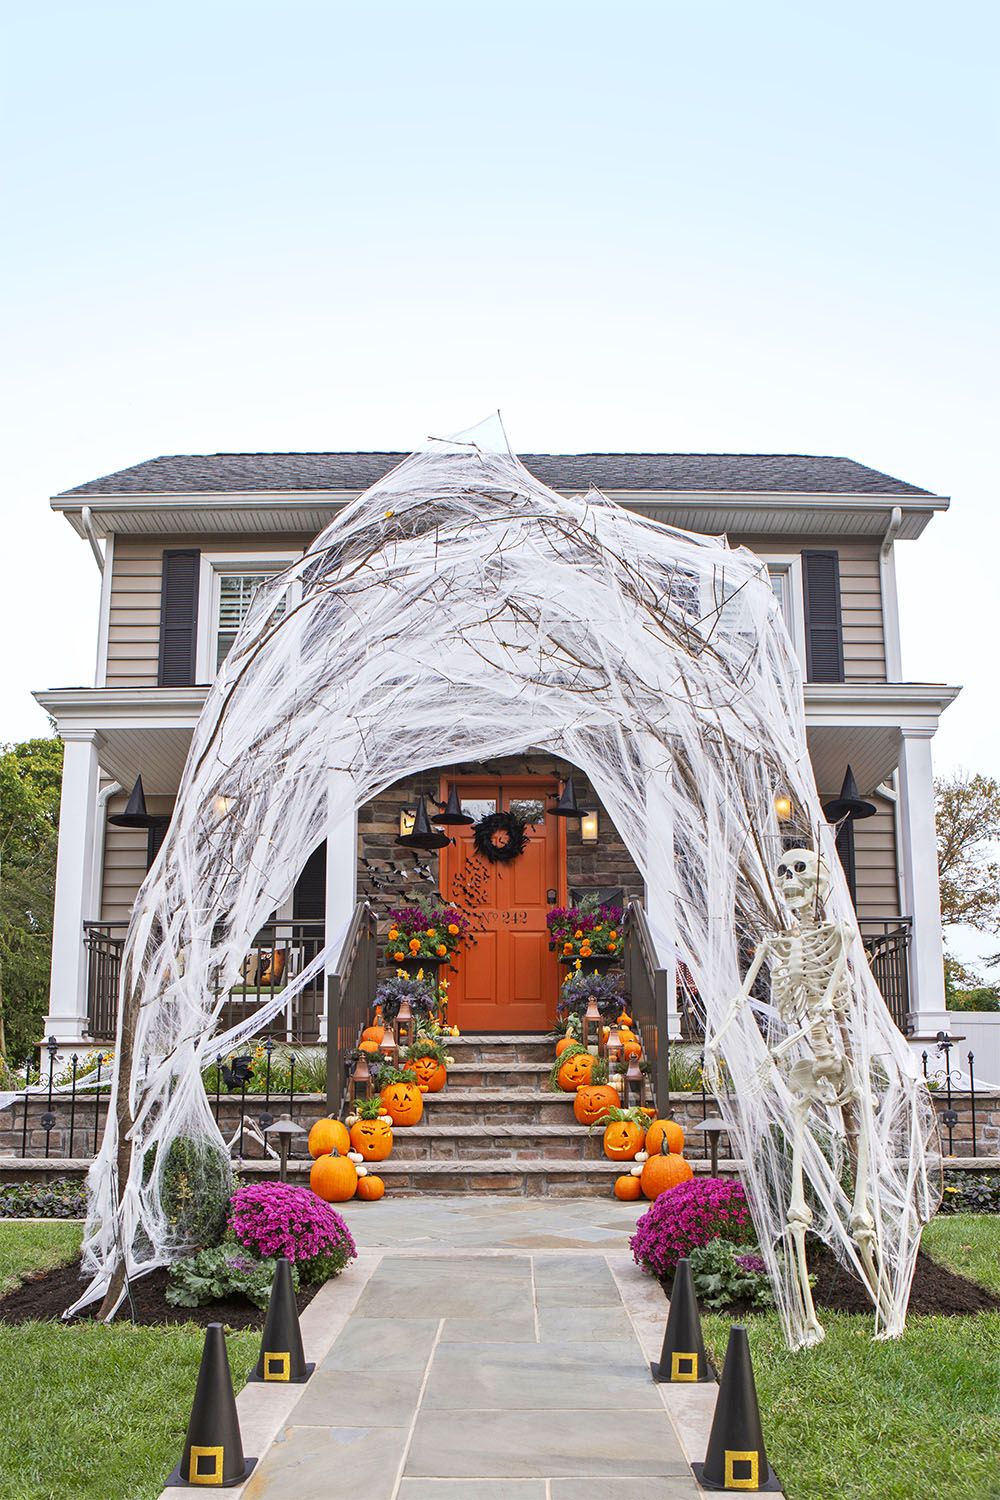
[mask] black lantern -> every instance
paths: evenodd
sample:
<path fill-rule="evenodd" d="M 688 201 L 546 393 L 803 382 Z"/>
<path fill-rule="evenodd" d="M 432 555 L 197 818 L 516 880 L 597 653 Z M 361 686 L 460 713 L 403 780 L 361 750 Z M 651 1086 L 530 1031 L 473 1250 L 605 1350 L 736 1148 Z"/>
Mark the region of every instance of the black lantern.
<path fill-rule="evenodd" d="M 470 825 L 475 821 L 473 817 L 463 812 L 457 785 L 451 784 L 446 805 L 443 811 L 433 816 L 432 822 L 441 825 Z"/>
<path fill-rule="evenodd" d="M 169 821 L 160 816 L 152 815 L 147 810 L 141 774 L 136 780 L 125 809 L 122 813 L 110 816 L 108 820 L 109 824 L 126 828 L 148 830 Z"/>
<path fill-rule="evenodd" d="M 573 777 L 569 776 L 565 782 L 555 807 L 549 810 L 552 815 L 563 817 L 581 819 L 585 810 L 580 807 L 577 801 Z"/>
<path fill-rule="evenodd" d="M 823 810 L 828 822 L 835 823 L 860 820 L 873 816 L 877 810 L 875 805 L 861 797 L 851 766 L 848 765 L 839 797 L 825 804 Z"/>
<path fill-rule="evenodd" d="M 431 826 L 428 816 L 425 797 L 422 795 L 417 798 L 416 810 L 412 832 L 400 836 L 397 841 L 401 845 L 408 848 L 427 850 L 436 850 L 444 847 L 451 842 L 448 835 L 435 831 Z"/>

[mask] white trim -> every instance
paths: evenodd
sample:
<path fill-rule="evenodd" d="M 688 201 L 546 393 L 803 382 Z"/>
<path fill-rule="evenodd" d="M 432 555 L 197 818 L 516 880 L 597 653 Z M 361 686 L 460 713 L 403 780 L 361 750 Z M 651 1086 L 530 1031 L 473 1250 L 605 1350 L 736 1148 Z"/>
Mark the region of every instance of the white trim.
<path fill-rule="evenodd" d="M 201 552 L 200 569 L 196 659 L 196 677 L 199 683 L 211 683 L 217 674 L 216 655 L 221 576 L 225 573 L 268 571 L 281 572 L 303 555 L 301 550 L 266 549 L 252 551 L 243 546 L 231 552 Z"/>
<path fill-rule="evenodd" d="M 884 643 L 887 679 L 891 682 L 902 682 L 902 660 L 897 583 L 894 546 L 891 542 L 888 547 L 880 549 L 879 564 L 881 602 L 884 636 Z"/>
<path fill-rule="evenodd" d="M 943 937 L 941 917 L 935 821 L 935 802 L 931 743 L 933 729 L 903 730 L 899 768 L 901 843 L 899 857 L 905 876 L 906 893 L 913 927 L 910 961 L 911 1017 L 914 1033 L 919 1036 L 950 1029 L 950 1014 L 946 1011 L 943 970 Z"/>
<path fill-rule="evenodd" d="M 782 573 L 786 575 L 788 583 L 786 594 L 788 607 L 785 621 L 804 675 L 806 670 L 806 643 L 803 580 L 801 553 L 790 553 L 754 552 L 768 568 L 769 574 Z"/>
<path fill-rule="evenodd" d="M 110 625 L 110 616 L 114 555 L 114 534 L 106 537 L 99 609 L 97 652 L 95 670 L 95 687 L 102 688 L 106 686 Z"/>
<path fill-rule="evenodd" d="M 99 775 L 97 737 L 95 731 L 79 729 L 62 733 L 65 744 L 61 798 L 53 922 L 49 1011 L 45 1023 L 46 1034 L 66 1044 L 83 1041 L 87 1024 L 87 971 L 83 923 L 88 916 L 92 898 Z"/>

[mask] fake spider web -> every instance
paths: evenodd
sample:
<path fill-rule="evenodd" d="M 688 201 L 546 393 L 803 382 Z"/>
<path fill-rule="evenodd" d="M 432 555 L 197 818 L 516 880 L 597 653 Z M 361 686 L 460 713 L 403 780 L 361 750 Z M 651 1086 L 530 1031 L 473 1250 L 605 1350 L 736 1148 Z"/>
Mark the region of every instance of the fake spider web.
<path fill-rule="evenodd" d="M 882 1337 L 900 1334 L 922 1225 L 936 1205 L 933 1116 L 913 1056 L 888 1013 L 868 966 L 833 840 L 822 814 L 807 751 L 800 669 L 762 562 L 747 550 L 645 519 L 592 492 L 567 499 L 542 485 L 500 439 L 432 441 L 342 510 L 300 559 L 261 588 L 198 720 L 166 839 L 136 899 L 124 948 L 115 1067 L 128 1073 L 128 1139 L 121 1140 L 113 1109 L 91 1174 L 84 1260 L 94 1279 L 78 1306 L 105 1293 L 123 1249 L 130 1275 L 139 1274 L 183 1251 L 161 1203 L 162 1166 L 179 1135 L 224 1149 L 200 1076 L 220 1051 L 264 1027 L 339 949 L 338 932 L 308 969 L 242 1026 L 220 1037 L 220 1016 L 255 932 L 281 905 L 328 826 L 417 770 L 541 749 L 584 770 L 648 883 L 657 885 L 656 912 L 673 907 L 673 923 L 653 923 L 661 961 L 675 954 L 697 992 L 710 1035 L 726 1017 L 760 937 L 790 922 L 772 877 L 783 846 L 773 802 L 778 793 L 793 799 L 800 842 L 820 847 L 833 880 L 826 916 L 849 926 L 851 986 L 842 1032 L 866 1089 L 861 1107 L 871 1142 L 871 1204 L 883 1293 L 875 1322 Z M 773 1012 L 742 1006 L 727 1027 L 722 1044 L 728 1087 L 720 1097 L 790 1345 L 803 1341 L 787 1245 L 792 1098 L 766 1047 L 784 1033 Z M 850 1156 L 838 1110 L 812 1108 L 804 1152 L 814 1230 L 856 1274 L 861 1269 L 850 1231 Z"/>

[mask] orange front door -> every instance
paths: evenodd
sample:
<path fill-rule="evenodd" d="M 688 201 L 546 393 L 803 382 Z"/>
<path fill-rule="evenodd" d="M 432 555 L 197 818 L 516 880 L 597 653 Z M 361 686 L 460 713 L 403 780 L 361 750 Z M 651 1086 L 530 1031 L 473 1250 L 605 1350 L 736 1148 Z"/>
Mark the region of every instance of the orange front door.
<path fill-rule="evenodd" d="M 449 973 L 449 1019 L 466 1031 L 542 1031 L 552 1027 L 561 970 L 549 948 L 545 914 L 552 904 L 564 904 L 565 841 L 560 819 L 545 815 L 550 793 L 559 789 L 556 780 L 540 776 L 503 779 L 456 777 L 464 810 L 474 816 L 509 809 L 536 820 L 528 828 L 525 852 L 508 862 L 492 862 L 476 852 L 471 824 L 446 829 L 457 841 L 442 851 L 440 864 L 442 896 L 465 909 L 473 924 L 472 940 L 464 944 L 455 961 L 458 974 Z"/>

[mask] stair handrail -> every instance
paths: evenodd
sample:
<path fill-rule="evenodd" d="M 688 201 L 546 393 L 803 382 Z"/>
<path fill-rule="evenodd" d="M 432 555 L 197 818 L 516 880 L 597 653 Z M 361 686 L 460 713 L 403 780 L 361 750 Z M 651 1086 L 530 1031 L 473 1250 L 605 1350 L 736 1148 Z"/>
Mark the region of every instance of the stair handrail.
<path fill-rule="evenodd" d="M 356 905 L 339 954 L 332 969 L 327 974 L 326 994 L 327 1058 L 327 1104 L 332 1113 L 339 1113 L 347 1096 L 347 1055 L 355 1050 L 361 1030 L 368 1024 L 376 986 L 377 954 L 377 924 L 374 911 L 369 901 L 363 898 Z"/>
<path fill-rule="evenodd" d="M 655 1106 L 661 1113 L 668 1111 L 670 1090 L 669 1082 L 668 971 L 660 965 L 645 910 L 639 902 L 631 899 L 626 906 L 624 918 L 626 980 L 629 990 L 629 1000 L 650 1071 L 649 1080 Z"/>

